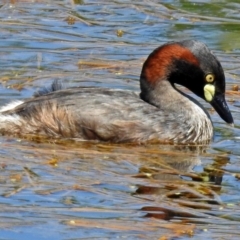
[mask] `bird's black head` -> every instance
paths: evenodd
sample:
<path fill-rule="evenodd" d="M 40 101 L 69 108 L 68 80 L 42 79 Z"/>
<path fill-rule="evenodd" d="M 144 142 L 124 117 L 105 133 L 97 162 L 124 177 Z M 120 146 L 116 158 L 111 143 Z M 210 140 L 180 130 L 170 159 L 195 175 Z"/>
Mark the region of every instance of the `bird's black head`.
<path fill-rule="evenodd" d="M 233 123 L 233 118 L 225 100 L 225 76 L 221 65 L 218 60 L 207 47 L 206 45 L 198 41 L 192 40 L 184 40 L 186 41 L 172 42 L 162 45 L 151 53 L 145 63 L 144 63 L 141 75 L 141 82 L 142 96 L 147 93 L 149 89 L 154 88 L 160 81 L 167 80 L 173 85 L 176 83 L 185 86 L 198 96 L 211 104 L 223 120 L 231 124 Z"/>

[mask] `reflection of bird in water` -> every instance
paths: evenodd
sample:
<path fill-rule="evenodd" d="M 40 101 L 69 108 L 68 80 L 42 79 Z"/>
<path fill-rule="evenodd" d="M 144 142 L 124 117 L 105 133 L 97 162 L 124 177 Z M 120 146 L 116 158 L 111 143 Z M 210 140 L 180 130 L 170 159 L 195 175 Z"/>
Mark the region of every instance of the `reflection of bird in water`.
<path fill-rule="evenodd" d="M 192 211 L 189 209 L 212 209 L 213 207 L 221 204 L 221 200 L 218 194 L 221 192 L 221 184 L 223 175 L 223 171 L 217 171 L 222 166 L 215 166 L 216 162 L 213 161 L 213 165 L 201 170 L 204 171 L 197 173 L 193 171 L 194 167 L 201 164 L 200 153 L 206 149 L 203 147 L 195 146 L 195 152 L 193 149 L 194 147 L 189 148 L 186 146 L 165 146 L 164 152 L 162 152 L 158 159 L 146 161 L 146 166 L 142 160 L 143 165 L 139 170 L 139 174 L 133 176 L 139 178 L 147 178 L 144 184 L 137 185 L 133 195 L 144 200 L 145 200 L 145 205 L 139 210 L 144 213 L 143 217 L 153 217 L 159 219 L 170 220 L 174 218 L 200 218 L 205 219 L 209 215 L 203 216 L 197 211 Z M 230 160 L 226 157 L 220 159 L 221 164 L 225 164 Z"/>
<path fill-rule="evenodd" d="M 213 166 L 209 165 L 210 166 L 202 170 L 201 163 L 201 156 L 204 156 L 207 146 L 201 145 L 190 146 L 184 145 L 161 145 L 159 152 L 156 150 L 157 144 L 156 147 L 153 145 L 145 148 L 149 149 L 153 149 L 148 152 L 151 157 L 145 158 L 142 155 L 142 165 L 139 169 L 139 175 L 136 177 L 149 177 L 153 179 L 166 181 L 186 179 L 196 181 L 200 181 L 212 182 L 217 185 L 221 185 L 222 179 L 223 171 L 216 171 L 229 162 L 229 158 L 225 156 L 217 156 L 217 159 L 220 159 L 221 166 L 217 161 L 217 166 L 214 160 L 213 162 Z M 195 173 L 194 168 L 198 166 L 198 170 L 199 174 Z M 204 171 L 203 175 L 200 174 L 203 170 Z"/>
<path fill-rule="evenodd" d="M 20 135 L 33 134 L 55 137 L 75 138 L 87 140 L 96 140 L 112 142 L 144 142 L 148 141 L 184 143 L 207 143 L 213 135 L 213 127 L 209 116 L 202 106 L 194 99 L 177 89 L 175 84 L 181 84 L 211 104 L 226 123 L 233 123 L 232 117 L 225 100 L 225 79 L 222 67 L 216 58 L 203 43 L 191 40 L 186 40 L 179 42 L 171 42 L 163 45 L 152 52 L 144 63 L 140 79 L 141 91 L 140 95 L 134 92 L 122 90 L 97 88 L 79 88 L 61 89 L 60 84 L 54 83 L 51 90 L 41 91 L 35 95 L 35 98 L 21 102 L 15 102 L 1 109 L 0 120 L 0 131 L 4 134 L 16 134 Z"/>
<path fill-rule="evenodd" d="M 142 158 L 142 165 L 139 170 L 140 176 L 146 174 L 147 176 L 151 176 L 151 178 L 161 180 L 177 180 L 181 179 L 181 173 L 186 173 L 193 172 L 193 168 L 201 164 L 201 160 L 199 155 L 206 150 L 206 146 L 198 146 L 200 145 L 193 146 L 181 145 L 177 146 L 173 145 L 161 145 L 160 149 L 159 151 L 155 150 L 157 146 L 153 145 L 145 148 L 150 149 L 155 149 L 149 151 L 151 158 L 149 159 Z"/>

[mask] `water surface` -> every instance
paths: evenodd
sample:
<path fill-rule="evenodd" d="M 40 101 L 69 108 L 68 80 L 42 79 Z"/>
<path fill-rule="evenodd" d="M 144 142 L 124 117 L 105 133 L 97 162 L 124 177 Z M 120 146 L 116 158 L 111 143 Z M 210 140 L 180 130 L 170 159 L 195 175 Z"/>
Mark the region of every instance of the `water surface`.
<path fill-rule="evenodd" d="M 0 106 L 12 100 L 28 98 L 39 88 L 50 85 L 53 80 L 61 80 L 65 86 L 97 86 L 139 90 L 139 76 L 143 62 L 152 50 L 165 42 L 190 38 L 205 42 L 219 58 L 224 68 L 227 80 L 227 99 L 235 121 L 235 128 L 226 125 L 207 103 L 202 103 L 210 112 L 215 126 L 215 138 L 209 146 L 188 147 L 155 145 L 119 145 L 57 141 L 46 139 L 22 139 L 4 136 L 0 137 L 1 146 L 0 173 L 0 239 L 90 239 L 190 239 L 239 239 L 240 199 L 240 151 L 239 147 L 240 137 L 239 93 L 232 91 L 233 86 L 239 84 L 240 64 L 239 38 L 240 4 L 236 1 L 150 1 L 93 1 L 87 0 L 81 1 L 14 0 L 0 2 L 0 25 L 1 29 L 0 44 L 0 92 Z"/>

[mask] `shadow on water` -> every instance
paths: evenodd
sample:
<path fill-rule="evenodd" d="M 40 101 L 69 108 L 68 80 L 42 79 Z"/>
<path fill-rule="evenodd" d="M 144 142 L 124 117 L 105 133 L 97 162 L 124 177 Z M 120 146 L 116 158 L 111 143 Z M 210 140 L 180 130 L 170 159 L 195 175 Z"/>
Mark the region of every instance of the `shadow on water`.
<path fill-rule="evenodd" d="M 239 239 L 240 167 L 239 132 L 240 120 L 239 109 L 240 103 L 238 90 L 240 67 L 239 42 L 239 14 L 240 4 L 236 1 L 222 1 L 218 4 L 213 1 L 145 1 L 140 3 L 129 1 L 50 1 L 11 0 L 0 3 L 1 49 L 0 79 L 1 83 L 0 106 L 11 100 L 29 98 L 36 90 L 49 84 L 57 78 L 67 86 L 98 86 L 139 90 L 138 81 L 142 63 L 148 54 L 155 48 L 166 41 L 195 38 L 207 43 L 220 59 L 225 70 L 227 81 L 227 99 L 235 121 L 235 128 L 228 127 L 207 104 L 203 103 L 210 113 L 215 126 L 215 138 L 209 146 L 190 146 L 115 144 L 105 144 L 93 142 L 78 142 L 37 138 L 23 139 L 1 136 L 0 183 L 0 239 L 114 239 L 118 238 L 137 239 L 216 239 Z"/>

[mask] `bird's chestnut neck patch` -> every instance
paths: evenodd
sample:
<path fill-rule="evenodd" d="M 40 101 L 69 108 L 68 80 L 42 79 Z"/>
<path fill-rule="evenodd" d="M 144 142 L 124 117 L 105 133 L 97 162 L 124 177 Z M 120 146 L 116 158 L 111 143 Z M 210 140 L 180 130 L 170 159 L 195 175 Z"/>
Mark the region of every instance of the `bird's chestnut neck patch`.
<path fill-rule="evenodd" d="M 154 85 L 157 81 L 162 80 L 167 78 L 169 72 L 173 71 L 173 64 L 174 60 L 184 61 L 199 67 L 199 62 L 198 60 L 193 54 L 190 50 L 176 43 L 172 43 L 172 44 L 165 45 L 158 48 L 151 53 L 148 58 L 145 62 L 143 66 L 141 77 L 142 78 L 144 79 L 149 83 Z"/>

